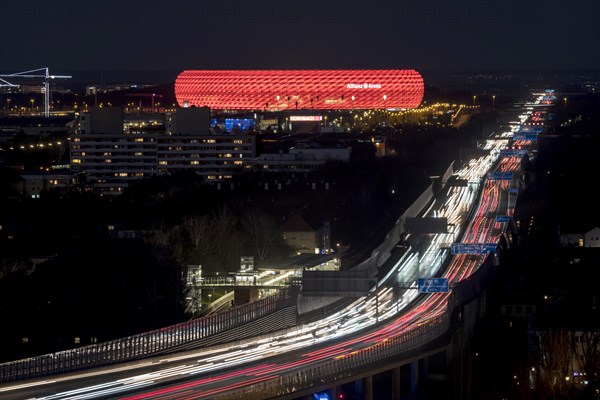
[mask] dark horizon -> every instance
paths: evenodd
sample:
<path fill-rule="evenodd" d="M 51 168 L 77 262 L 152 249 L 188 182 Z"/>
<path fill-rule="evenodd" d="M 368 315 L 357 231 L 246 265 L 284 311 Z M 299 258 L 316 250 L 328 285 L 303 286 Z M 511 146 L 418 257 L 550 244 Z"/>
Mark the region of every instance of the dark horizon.
<path fill-rule="evenodd" d="M 147 0 L 112 1 L 74 0 L 67 2 L 44 0 L 4 0 L 0 6 L 0 71 L 14 72 L 47 66 L 56 71 L 94 69 L 127 71 L 136 70 L 233 69 L 280 69 L 335 68 L 368 69 L 410 68 L 423 71 L 434 65 L 434 69 L 462 71 L 572 69 L 600 70 L 600 24 L 600 3 L 582 0 L 507 2 L 492 0 L 486 2 L 429 0 L 425 1 L 291 0 L 286 2 L 229 0 L 175 1 Z"/>

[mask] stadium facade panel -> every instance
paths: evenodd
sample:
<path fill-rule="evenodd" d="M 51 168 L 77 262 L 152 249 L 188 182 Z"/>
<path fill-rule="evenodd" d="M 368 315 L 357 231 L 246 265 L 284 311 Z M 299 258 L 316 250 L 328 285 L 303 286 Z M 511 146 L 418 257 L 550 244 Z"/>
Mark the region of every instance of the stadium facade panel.
<path fill-rule="evenodd" d="M 398 109 L 415 108 L 420 105 L 424 92 L 424 80 L 416 70 L 403 70 L 186 70 L 179 74 L 175 82 L 175 95 L 180 106 L 205 106 L 217 110 L 266 110 L 270 111 L 299 110 L 370 109 L 393 108 Z"/>

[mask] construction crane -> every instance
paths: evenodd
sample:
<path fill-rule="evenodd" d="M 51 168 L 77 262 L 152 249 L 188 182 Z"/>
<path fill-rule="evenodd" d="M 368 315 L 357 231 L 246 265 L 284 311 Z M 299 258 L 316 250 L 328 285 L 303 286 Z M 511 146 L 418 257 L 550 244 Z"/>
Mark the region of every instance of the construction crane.
<path fill-rule="evenodd" d="M 44 90 L 45 100 L 44 105 L 45 113 L 45 117 L 49 117 L 49 91 L 50 93 L 49 83 L 50 79 L 62 79 L 73 78 L 69 75 L 50 75 L 48 66 L 43 68 L 10 74 L 0 74 L 0 86 L 11 87 L 17 87 L 20 85 L 13 84 L 1 78 L 44 78 Z M 44 71 L 44 74 L 35 74 L 40 71 Z"/>
<path fill-rule="evenodd" d="M 146 97 L 151 97 L 152 99 L 151 108 L 151 112 L 154 112 L 155 108 L 155 106 L 154 101 L 155 97 L 163 97 L 162 95 L 153 93 L 129 93 L 125 95 L 127 96 L 131 96 Z M 140 101 L 140 110 L 141 108 L 141 99 Z"/>

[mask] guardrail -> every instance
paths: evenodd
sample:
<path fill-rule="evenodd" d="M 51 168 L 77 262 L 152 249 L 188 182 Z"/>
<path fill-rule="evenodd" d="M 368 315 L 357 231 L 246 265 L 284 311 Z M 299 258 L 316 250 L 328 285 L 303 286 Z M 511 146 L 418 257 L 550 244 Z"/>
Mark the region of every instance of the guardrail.
<path fill-rule="evenodd" d="M 379 369 L 385 361 L 396 363 L 401 359 L 418 353 L 426 346 L 449 331 L 450 323 L 449 313 L 447 312 L 412 330 L 376 344 L 328 361 L 308 366 L 300 370 L 247 386 L 226 394 L 211 397 L 215 400 L 263 400 L 316 389 L 325 384 L 351 377 L 355 374 L 364 373 L 366 369 Z"/>
<path fill-rule="evenodd" d="M 100 367 L 137 360 L 148 357 L 158 355 L 193 346 L 201 346 L 206 343 L 214 344 L 216 341 L 210 339 L 295 305 L 297 289 L 285 288 L 273 295 L 260 300 L 235 307 L 217 314 L 192 320 L 160 329 L 101 343 L 39 356 L 4 363 L 0 364 L 0 383 L 11 382 Z M 263 333 L 274 330 L 282 329 L 287 326 L 279 326 L 276 320 L 269 324 L 262 324 Z M 290 324 L 289 318 L 283 318 L 280 324 Z"/>

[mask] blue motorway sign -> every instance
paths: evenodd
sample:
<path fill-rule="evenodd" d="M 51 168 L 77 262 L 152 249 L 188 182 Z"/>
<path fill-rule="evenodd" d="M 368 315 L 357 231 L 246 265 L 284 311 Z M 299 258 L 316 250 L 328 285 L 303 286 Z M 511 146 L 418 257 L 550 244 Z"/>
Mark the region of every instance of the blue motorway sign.
<path fill-rule="evenodd" d="M 534 132 L 539 133 L 543 132 L 544 128 L 543 126 L 537 125 L 531 125 L 525 124 L 527 125 L 521 125 L 519 128 L 518 132 L 523 133 L 528 133 L 526 132 L 532 133 Z"/>
<path fill-rule="evenodd" d="M 503 171 L 491 171 L 493 172 L 488 172 L 487 176 L 489 180 L 512 180 L 513 178 L 513 172 L 511 171 L 501 172 Z"/>
<path fill-rule="evenodd" d="M 451 254 L 455 255 L 458 254 L 481 255 L 487 254 L 491 252 L 495 252 L 497 247 L 497 243 L 451 243 Z"/>
<path fill-rule="evenodd" d="M 537 140 L 537 137 L 538 133 L 534 132 L 515 132 L 513 135 L 513 140 L 533 140 L 533 141 Z"/>
<path fill-rule="evenodd" d="M 418 289 L 419 293 L 430 293 L 449 292 L 449 284 L 447 278 L 418 278 Z"/>
<path fill-rule="evenodd" d="M 517 149 L 501 149 L 500 152 L 500 156 L 505 157 L 512 157 L 516 156 L 517 157 L 523 157 L 527 154 L 527 150 Z"/>
<path fill-rule="evenodd" d="M 496 218 L 496 222 L 505 223 L 510 222 L 510 221 L 512 217 L 507 215 L 497 215 Z"/>

